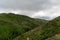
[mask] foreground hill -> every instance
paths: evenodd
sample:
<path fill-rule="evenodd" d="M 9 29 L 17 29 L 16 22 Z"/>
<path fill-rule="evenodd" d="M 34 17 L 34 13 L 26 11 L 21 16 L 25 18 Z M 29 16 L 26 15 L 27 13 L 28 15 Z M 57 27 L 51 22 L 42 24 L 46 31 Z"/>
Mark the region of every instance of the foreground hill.
<path fill-rule="evenodd" d="M 28 33 L 23 33 L 25 34 L 21 35 L 14 39 L 15 40 L 28 40 L 26 39 L 35 40 L 54 40 L 52 39 L 48 39 L 51 37 L 52 37 L 57 34 L 60 33 L 60 17 L 58 17 L 50 21 L 43 26 L 41 27 L 37 27 L 36 30 L 27 32 Z M 60 36 L 56 36 L 56 37 L 60 37 Z M 57 39 L 53 39 L 55 40 L 57 40 Z M 60 39 L 59 38 L 59 40 L 60 40 Z"/>
<path fill-rule="evenodd" d="M 45 20 L 39 20 L 38 22 L 38 19 L 34 19 L 27 16 L 14 14 L 12 13 L 4 13 L 0 14 L 0 40 L 14 40 L 12 39 L 19 35 L 21 35 L 26 32 L 35 28 L 39 26 L 43 26 L 41 25 L 45 24 Z"/>
<path fill-rule="evenodd" d="M 60 40 L 60 33 L 58 33 L 53 36 L 46 39 L 47 40 Z"/>

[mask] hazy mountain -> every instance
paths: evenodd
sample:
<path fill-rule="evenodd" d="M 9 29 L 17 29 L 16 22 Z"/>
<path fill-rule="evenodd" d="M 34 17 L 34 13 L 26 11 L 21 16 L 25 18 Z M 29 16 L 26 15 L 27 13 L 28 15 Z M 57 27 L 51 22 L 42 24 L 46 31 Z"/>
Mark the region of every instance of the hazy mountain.
<path fill-rule="evenodd" d="M 47 16 L 35 16 L 35 18 L 43 19 L 47 20 L 51 20 L 51 18 Z"/>

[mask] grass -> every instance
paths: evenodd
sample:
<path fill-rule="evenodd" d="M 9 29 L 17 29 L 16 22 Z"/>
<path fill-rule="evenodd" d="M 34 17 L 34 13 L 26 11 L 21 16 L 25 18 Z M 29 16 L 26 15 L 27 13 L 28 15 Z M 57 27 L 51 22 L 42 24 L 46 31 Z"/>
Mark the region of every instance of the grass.
<path fill-rule="evenodd" d="M 28 33 L 23 34 L 16 38 L 14 39 L 17 40 L 27 40 L 27 38 L 30 38 L 30 40 L 45 40 L 51 37 L 60 32 L 60 17 L 58 17 L 50 21 L 43 26 L 39 26 L 41 27 L 36 29 L 37 30 L 26 32 Z M 56 40 L 58 40 L 57 37 Z M 53 39 L 52 38 L 52 40 L 53 40 Z"/>
<path fill-rule="evenodd" d="M 12 40 L 16 37 L 25 33 L 26 32 L 31 30 L 39 26 L 40 25 L 41 27 L 44 23 L 45 25 L 45 20 L 39 20 L 38 22 L 38 19 L 34 19 L 27 16 L 21 15 L 10 13 L 6 14 L 8 13 L 3 13 L 1 14 L 0 15 L 0 40 Z"/>

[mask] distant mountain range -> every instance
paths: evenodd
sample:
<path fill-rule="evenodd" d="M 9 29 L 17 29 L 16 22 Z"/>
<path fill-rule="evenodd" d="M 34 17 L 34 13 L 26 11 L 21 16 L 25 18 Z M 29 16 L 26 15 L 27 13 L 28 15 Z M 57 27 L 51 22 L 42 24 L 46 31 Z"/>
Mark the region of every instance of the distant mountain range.
<path fill-rule="evenodd" d="M 46 20 L 50 20 L 51 18 L 47 16 L 35 16 L 35 18 L 43 19 Z"/>

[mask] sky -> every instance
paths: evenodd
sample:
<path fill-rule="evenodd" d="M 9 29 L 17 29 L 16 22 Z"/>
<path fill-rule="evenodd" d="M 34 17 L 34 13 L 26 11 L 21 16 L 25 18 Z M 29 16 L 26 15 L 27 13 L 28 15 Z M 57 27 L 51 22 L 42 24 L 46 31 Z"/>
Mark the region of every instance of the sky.
<path fill-rule="evenodd" d="M 0 0 L 0 13 L 6 12 L 5 13 L 11 12 L 17 14 L 25 15 L 29 16 L 33 18 L 40 18 L 49 20 L 54 18 L 60 16 L 60 0 Z"/>

